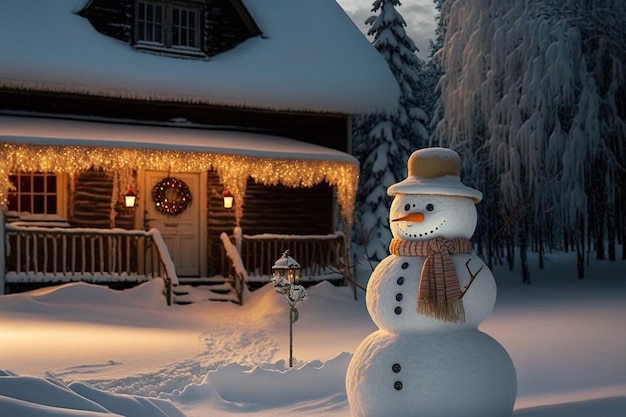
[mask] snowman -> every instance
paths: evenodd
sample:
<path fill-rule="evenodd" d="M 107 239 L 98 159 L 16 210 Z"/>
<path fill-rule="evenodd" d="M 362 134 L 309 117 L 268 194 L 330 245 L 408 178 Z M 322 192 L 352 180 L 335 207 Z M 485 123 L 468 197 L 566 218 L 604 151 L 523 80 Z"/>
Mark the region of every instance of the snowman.
<path fill-rule="evenodd" d="M 366 303 L 369 314 L 379 330 L 366 337 L 358 347 L 348 367 L 346 378 L 347 395 L 353 417 L 504 417 L 512 414 L 517 388 L 515 369 L 509 355 L 499 343 L 478 329 L 478 325 L 491 313 L 496 299 L 496 285 L 491 271 L 472 250 L 469 239 L 473 235 L 477 220 L 476 205 L 482 198 L 482 193 L 460 183 L 460 158 L 455 151 L 444 148 L 425 148 L 412 153 L 408 162 L 408 178 L 387 188 L 388 194 L 394 197 L 390 210 L 390 226 L 393 237 L 390 247 L 391 255 L 381 261 L 371 275 L 367 288 Z"/>

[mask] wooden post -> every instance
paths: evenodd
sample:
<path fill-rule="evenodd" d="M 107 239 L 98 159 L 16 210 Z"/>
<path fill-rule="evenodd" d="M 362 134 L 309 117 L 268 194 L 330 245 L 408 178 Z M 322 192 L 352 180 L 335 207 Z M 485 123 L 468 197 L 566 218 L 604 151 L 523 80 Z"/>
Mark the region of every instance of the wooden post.
<path fill-rule="evenodd" d="M 6 273 L 6 263 L 5 240 L 5 216 L 4 211 L 0 209 L 0 295 L 5 295 Z"/>
<path fill-rule="evenodd" d="M 172 289 L 172 283 L 171 278 L 168 276 L 164 278 L 165 283 L 166 301 L 168 306 L 172 305 L 173 298 Z"/>

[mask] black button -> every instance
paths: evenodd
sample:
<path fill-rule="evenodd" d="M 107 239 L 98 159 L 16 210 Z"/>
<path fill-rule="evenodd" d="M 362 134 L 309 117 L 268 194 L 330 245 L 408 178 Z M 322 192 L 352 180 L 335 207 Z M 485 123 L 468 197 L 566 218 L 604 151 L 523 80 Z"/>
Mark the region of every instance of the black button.
<path fill-rule="evenodd" d="M 403 277 L 399 277 L 397 280 L 397 284 L 399 285 L 403 285 L 405 282 L 405 278 Z"/>
<path fill-rule="evenodd" d="M 401 293 L 397 293 L 395 297 L 397 301 L 402 301 L 403 298 L 403 294 Z"/>
<path fill-rule="evenodd" d="M 400 315 L 402 312 L 402 308 L 400 307 L 396 307 L 394 310 L 394 311 L 396 315 Z"/>
<path fill-rule="evenodd" d="M 395 373 L 399 373 L 401 370 L 401 365 L 397 363 L 396 363 L 392 365 L 392 371 Z"/>
<path fill-rule="evenodd" d="M 401 381 L 396 381 L 394 384 L 394 388 L 399 391 L 400 390 L 403 388 L 403 385 Z"/>
<path fill-rule="evenodd" d="M 405 262 L 401 265 L 402 269 L 407 269 L 409 266 L 408 262 Z"/>

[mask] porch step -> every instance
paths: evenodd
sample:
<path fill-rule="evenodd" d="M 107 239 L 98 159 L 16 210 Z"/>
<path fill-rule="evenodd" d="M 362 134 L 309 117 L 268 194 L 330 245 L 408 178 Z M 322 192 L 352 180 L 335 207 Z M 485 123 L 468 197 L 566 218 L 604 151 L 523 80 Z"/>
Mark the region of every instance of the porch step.
<path fill-rule="evenodd" d="M 188 285 L 192 286 L 205 285 L 212 285 L 221 284 L 228 281 L 230 279 L 219 276 L 205 277 L 178 277 L 178 280 L 181 285 Z"/>
<path fill-rule="evenodd" d="M 228 279 L 221 277 L 211 277 L 209 278 L 179 278 L 180 284 L 173 287 L 173 300 L 175 304 L 182 305 L 186 305 L 199 302 L 207 301 L 238 302 L 237 296 L 233 287 Z"/>

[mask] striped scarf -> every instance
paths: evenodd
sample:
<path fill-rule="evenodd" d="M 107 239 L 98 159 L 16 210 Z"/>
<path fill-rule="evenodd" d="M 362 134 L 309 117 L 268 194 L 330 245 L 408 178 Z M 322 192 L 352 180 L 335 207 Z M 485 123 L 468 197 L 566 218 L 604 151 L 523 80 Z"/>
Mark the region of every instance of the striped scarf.
<path fill-rule="evenodd" d="M 456 323 L 465 323 L 465 315 L 459 282 L 454 263 L 450 255 L 460 253 L 471 253 L 471 247 L 470 240 L 466 238 L 457 238 L 449 240 L 440 237 L 425 241 L 407 241 L 397 238 L 393 239 L 389 249 L 391 254 L 403 256 L 417 256 L 426 257 L 420 274 L 417 301 L 417 312 L 441 320 Z"/>

